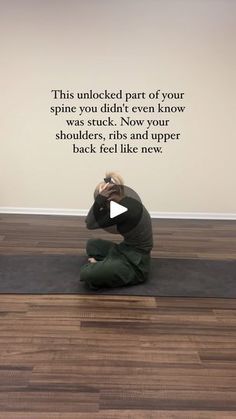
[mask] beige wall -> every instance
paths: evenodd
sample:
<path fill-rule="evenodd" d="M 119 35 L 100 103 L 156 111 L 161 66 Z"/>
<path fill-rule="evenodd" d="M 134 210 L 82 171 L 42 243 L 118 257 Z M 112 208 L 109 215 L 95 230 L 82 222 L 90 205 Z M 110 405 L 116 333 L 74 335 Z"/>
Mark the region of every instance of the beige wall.
<path fill-rule="evenodd" d="M 126 184 L 137 190 L 150 211 L 175 212 L 236 213 L 235 178 L 235 69 L 236 2 L 229 0 L 147 0 L 29 1 L 1 1 L 0 33 L 1 45 L 1 102 L 0 207 L 85 209 L 90 206 L 93 187 L 103 176 L 104 170 L 118 170 L 125 178 Z M 90 89 L 99 90 L 114 90 L 149 91 L 158 89 L 185 92 L 184 104 L 187 108 L 184 115 L 176 119 L 176 131 L 181 130 L 182 140 L 166 147 L 163 155 L 102 156 L 98 155 L 72 155 L 70 144 L 65 142 L 57 143 L 53 139 L 55 132 L 63 126 L 62 119 L 52 117 L 48 109 L 52 104 L 51 89 L 69 89 L 73 91 L 86 91 Z"/>

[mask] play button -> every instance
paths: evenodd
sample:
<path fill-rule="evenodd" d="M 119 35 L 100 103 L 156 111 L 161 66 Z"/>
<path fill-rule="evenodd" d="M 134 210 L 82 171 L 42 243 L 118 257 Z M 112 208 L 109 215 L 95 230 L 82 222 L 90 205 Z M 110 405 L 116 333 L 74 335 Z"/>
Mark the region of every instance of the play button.
<path fill-rule="evenodd" d="M 119 204 L 114 201 L 111 201 L 110 204 L 110 217 L 111 219 L 116 217 L 128 211 L 128 209 L 122 205 Z"/>
<path fill-rule="evenodd" d="M 142 219 L 144 207 L 138 194 L 132 189 L 126 185 L 118 186 L 118 193 L 112 184 L 109 186 L 110 190 L 102 192 L 96 195 L 93 206 L 91 208 L 86 218 L 87 228 L 92 229 L 101 228 L 110 233 L 117 234 L 126 235 L 136 227 Z"/>

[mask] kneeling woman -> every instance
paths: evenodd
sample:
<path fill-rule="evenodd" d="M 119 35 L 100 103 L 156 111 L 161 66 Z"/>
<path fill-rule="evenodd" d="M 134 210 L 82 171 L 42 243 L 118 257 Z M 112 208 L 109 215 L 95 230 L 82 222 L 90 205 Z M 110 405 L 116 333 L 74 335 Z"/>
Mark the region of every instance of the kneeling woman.
<path fill-rule="evenodd" d="M 108 173 L 104 181 L 97 185 L 94 194 L 95 201 L 86 218 L 86 224 L 88 229 L 104 228 L 109 230 L 115 227 L 115 232 L 121 234 L 124 239 L 121 243 L 117 244 L 110 241 L 99 239 L 90 239 L 87 243 L 86 249 L 88 257 L 88 263 L 81 268 L 80 276 L 80 280 L 85 282 L 91 289 L 110 288 L 137 284 L 145 281 L 149 277 L 150 263 L 150 254 L 153 244 L 151 219 L 149 213 L 139 200 L 134 197 L 129 196 L 125 191 L 126 188 L 121 177 L 115 173 Z M 127 211 L 113 218 L 110 218 L 110 201 L 114 201 L 127 208 Z"/>

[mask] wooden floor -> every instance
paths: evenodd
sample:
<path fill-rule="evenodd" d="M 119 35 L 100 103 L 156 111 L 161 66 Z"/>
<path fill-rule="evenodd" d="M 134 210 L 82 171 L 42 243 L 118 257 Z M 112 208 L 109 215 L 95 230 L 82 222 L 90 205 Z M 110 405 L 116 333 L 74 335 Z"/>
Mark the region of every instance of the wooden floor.
<path fill-rule="evenodd" d="M 73 419 L 113 419 L 117 418 L 142 419 L 154 418 L 187 419 L 236 418 L 236 299 L 169 298 L 113 296 L 42 296 L 0 295 L 0 419 L 7 419 Z M 71 217 L 0 215 L 0 254 L 46 253 L 75 254 L 83 253 L 86 239 L 98 234 L 85 230 L 83 218 Z M 154 224 L 155 245 L 152 256 L 159 257 L 221 259 L 236 259 L 236 222 L 229 221 L 156 220 Z M 99 237 L 115 238 L 104 232 L 99 233 Z"/>

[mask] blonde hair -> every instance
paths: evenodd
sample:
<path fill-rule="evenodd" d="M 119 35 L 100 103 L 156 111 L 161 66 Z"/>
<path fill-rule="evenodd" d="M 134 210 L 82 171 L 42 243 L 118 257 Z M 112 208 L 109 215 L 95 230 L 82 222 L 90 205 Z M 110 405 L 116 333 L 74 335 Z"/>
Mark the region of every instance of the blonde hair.
<path fill-rule="evenodd" d="M 106 178 L 111 178 L 111 180 L 114 184 L 122 186 L 119 189 L 119 193 L 122 194 L 124 190 L 123 185 L 124 187 L 124 181 L 120 174 L 116 172 L 106 172 L 105 177 Z M 105 185 L 106 183 L 105 181 L 101 181 L 96 187 L 94 193 L 94 199 L 99 193 L 100 187 Z"/>

